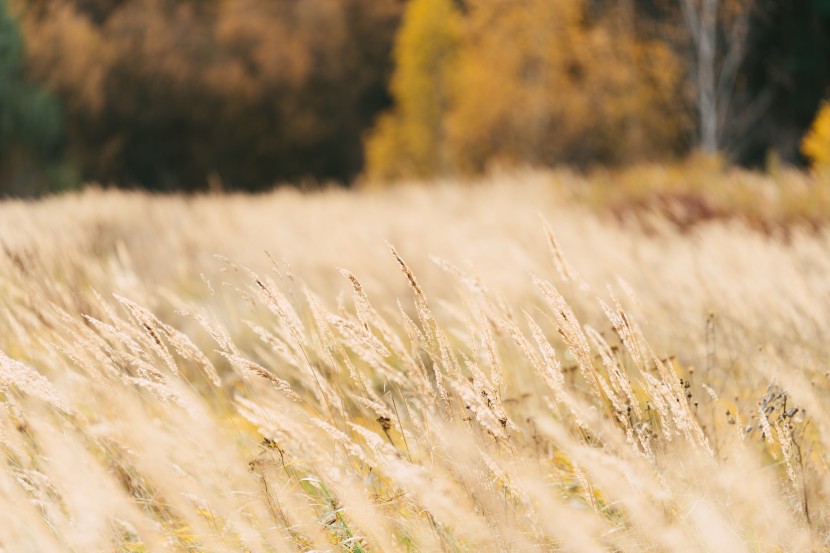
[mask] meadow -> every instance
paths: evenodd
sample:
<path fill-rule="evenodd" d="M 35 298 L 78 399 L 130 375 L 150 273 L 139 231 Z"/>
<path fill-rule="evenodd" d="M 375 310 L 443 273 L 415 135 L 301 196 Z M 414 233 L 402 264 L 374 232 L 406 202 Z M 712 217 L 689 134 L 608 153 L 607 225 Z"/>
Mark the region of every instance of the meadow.
<path fill-rule="evenodd" d="M 415 183 L 380 189 L 299 191 L 287 187 L 262 195 L 156 196 L 96 189 L 39 200 L 0 202 L 0 510 L 0 552 L 81 552 L 497 551 L 644 552 L 797 552 L 830 550 L 830 422 L 827 330 L 830 326 L 830 236 L 823 227 L 824 188 L 798 172 L 770 175 L 649 167 L 587 177 L 564 171 L 499 174 L 473 182 Z"/>

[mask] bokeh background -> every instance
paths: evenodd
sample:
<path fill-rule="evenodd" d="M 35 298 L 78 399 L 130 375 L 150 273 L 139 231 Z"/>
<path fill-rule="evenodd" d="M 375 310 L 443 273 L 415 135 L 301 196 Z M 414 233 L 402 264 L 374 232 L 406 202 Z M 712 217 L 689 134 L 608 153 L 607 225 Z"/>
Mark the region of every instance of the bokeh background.
<path fill-rule="evenodd" d="M 773 162 L 803 166 L 827 163 L 830 156 L 830 113 L 820 114 L 830 81 L 830 0 L 227 0 L 0 0 L 0 194 L 27 196 L 77 187 L 84 183 L 165 191 L 264 190 L 278 184 L 367 183 L 473 175 L 504 167 L 614 167 L 643 162 L 672 163 L 699 149 L 734 164 L 762 169 Z"/>

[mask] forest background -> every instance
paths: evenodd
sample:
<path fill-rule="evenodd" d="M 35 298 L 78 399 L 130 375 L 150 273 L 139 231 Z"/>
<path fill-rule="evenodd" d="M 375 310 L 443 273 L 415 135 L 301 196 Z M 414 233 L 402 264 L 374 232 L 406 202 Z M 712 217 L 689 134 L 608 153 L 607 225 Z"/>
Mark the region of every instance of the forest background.
<path fill-rule="evenodd" d="M 825 114 L 826 138 L 818 114 L 830 82 L 830 0 L 299 0 L 0 0 L 0 194 L 29 196 L 74 187 L 86 182 L 164 191 L 221 189 L 264 190 L 280 183 L 366 182 L 479 174 L 495 168 L 520 166 L 588 168 L 681 160 L 698 149 L 743 166 L 820 163 L 830 148 L 830 113 Z"/>

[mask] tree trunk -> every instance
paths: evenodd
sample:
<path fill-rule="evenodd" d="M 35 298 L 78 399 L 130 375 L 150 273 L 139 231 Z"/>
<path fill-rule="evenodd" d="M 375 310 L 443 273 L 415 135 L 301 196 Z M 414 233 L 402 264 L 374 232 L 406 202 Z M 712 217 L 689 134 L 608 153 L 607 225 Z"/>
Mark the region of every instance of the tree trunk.
<path fill-rule="evenodd" d="M 715 153 L 718 149 L 718 115 L 715 61 L 717 34 L 717 0 L 703 0 L 701 9 L 698 46 L 698 108 L 700 121 L 701 147 L 705 153 Z"/>

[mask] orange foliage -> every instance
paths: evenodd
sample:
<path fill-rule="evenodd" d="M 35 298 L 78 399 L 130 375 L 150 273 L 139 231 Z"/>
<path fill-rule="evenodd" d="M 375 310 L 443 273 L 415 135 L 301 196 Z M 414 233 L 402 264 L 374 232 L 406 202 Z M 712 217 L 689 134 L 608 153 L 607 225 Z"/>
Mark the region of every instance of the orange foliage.
<path fill-rule="evenodd" d="M 355 175 L 363 164 L 359 138 L 379 107 L 387 102 L 384 91 L 389 64 L 387 57 L 401 9 L 399 0 L 73 0 L 19 0 L 25 33 L 30 38 L 28 71 L 60 96 L 67 109 L 69 136 L 74 155 L 88 176 L 126 183 L 137 181 L 150 187 L 204 188 L 207 174 L 215 171 L 229 184 L 249 188 L 269 186 L 277 179 L 297 179 L 312 167 L 316 176 L 343 178 Z"/>
<path fill-rule="evenodd" d="M 620 163 L 667 156 L 675 151 L 686 127 L 685 110 L 679 100 L 683 65 L 667 44 L 642 34 L 624 4 L 609 5 L 593 14 L 586 0 L 469 0 L 460 21 L 450 69 L 429 70 L 426 61 L 417 72 L 418 60 L 434 58 L 435 39 L 416 41 L 415 24 L 403 24 L 396 53 L 397 72 L 392 88 L 397 108 L 380 119 L 368 145 L 368 176 L 388 178 L 405 175 L 428 176 L 436 173 L 435 165 L 463 172 L 480 172 L 490 165 Z M 421 14 L 423 25 L 452 26 L 447 17 L 435 17 L 435 6 Z M 429 107 L 431 89 L 448 90 L 439 113 Z M 412 0 L 407 21 L 416 16 L 420 7 L 429 4 L 453 4 L 447 0 Z M 423 160 L 413 164 L 413 151 L 432 153 L 433 165 Z M 413 135 L 433 143 L 412 147 Z M 411 109 L 415 99 L 425 104 L 419 110 Z M 428 133 L 415 131 L 427 128 L 434 129 Z M 419 78 L 401 78 L 415 73 Z"/>
<path fill-rule="evenodd" d="M 62 92 L 72 90 L 72 95 L 68 96 L 69 108 L 82 109 L 97 112 L 104 105 L 104 79 L 116 60 L 115 52 L 106 45 L 104 34 L 68 2 L 54 2 L 43 8 L 45 12 L 37 19 L 29 17 L 22 20 L 25 35 L 39 38 L 27 41 L 27 63 L 29 70 L 51 89 Z"/>
<path fill-rule="evenodd" d="M 676 99 L 682 67 L 670 49 L 660 42 L 638 38 L 631 24 L 618 22 L 625 14 L 618 8 L 607 10 L 600 18 L 590 19 L 585 1 L 569 0 L 472 0 L 463 46 L 450 127 L 457 165 L 466 170 L 481 170 L 489 162 L 545 164 L 560 162 L 585 163 L 592 161 L 616 162 L 665 155 L 678 140 L 682 124 Z"/>

